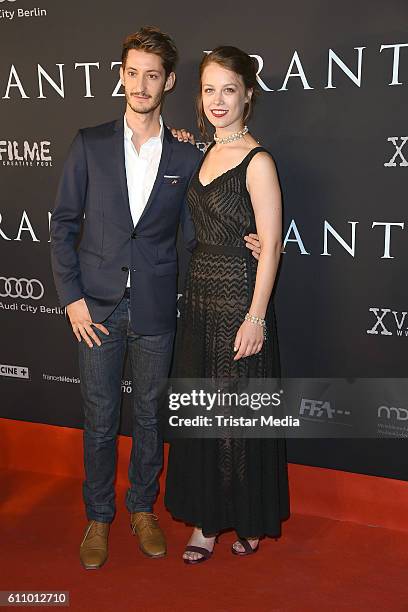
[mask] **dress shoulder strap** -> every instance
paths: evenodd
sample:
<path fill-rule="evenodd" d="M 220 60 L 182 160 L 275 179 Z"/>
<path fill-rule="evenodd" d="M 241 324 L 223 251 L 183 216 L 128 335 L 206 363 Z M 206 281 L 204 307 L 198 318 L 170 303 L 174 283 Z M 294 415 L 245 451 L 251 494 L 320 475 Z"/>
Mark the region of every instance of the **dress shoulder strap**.
<path fill-rule="evenodd" d="M 242 164 L 243 168 L 247 168 L 250 162 L 257 153 L 261 152 L 265 152 L 269 154 L 270 155 L 269 151 L 263 147 L 261 146 L 257 146 L 252 149 L 242 161 L 241 164 Z"/>

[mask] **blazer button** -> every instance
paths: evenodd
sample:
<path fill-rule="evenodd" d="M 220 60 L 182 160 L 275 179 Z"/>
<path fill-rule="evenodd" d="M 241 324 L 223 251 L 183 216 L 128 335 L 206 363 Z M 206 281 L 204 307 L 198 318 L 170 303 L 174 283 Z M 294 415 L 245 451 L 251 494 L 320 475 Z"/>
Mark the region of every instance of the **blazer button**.
<path fill-rule="evenodd" d="M 131 239 L 136 239 L 137 237 L 137 235 L 134 231 L 131 236 L 133 238 Z"/>
<path fill-rule="evenodd" d="M 124 272 L 126 272 L 130 269 L 128 267 L 124 266 L 120 269 Z"/>

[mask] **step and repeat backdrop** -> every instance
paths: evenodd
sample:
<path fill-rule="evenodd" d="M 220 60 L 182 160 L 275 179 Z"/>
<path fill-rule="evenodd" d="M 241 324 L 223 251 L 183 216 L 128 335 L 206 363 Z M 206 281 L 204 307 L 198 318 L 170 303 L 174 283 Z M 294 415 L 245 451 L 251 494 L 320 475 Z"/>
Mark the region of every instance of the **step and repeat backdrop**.
<path fill-rule="evenodd" d="M 262 94 L 250 125 L 253 135 L 273 153 L 280 177 L 284 203 L 284 250 L 276 294 L 277 313 L 283 374 L 288 377 L 405 377 L 407 372 L 408 326 L 407 267 L 408 249 L 407 190 L 408 166 L 408 30 L 408 4 L 401 0 L 379 1 L 281 0 L 227 0 L 217 5 L 189 1 L 138 3 L 127 0 L 108 1 L 0 0 L 0 324 L 1 334 L 0 353 L 1 417 L 81 428 L 82 422 L 76 343 L 58 302 L 49 265 L 49 223 L 62 164 L 77 129 L 115 119 L 124 113 L 124 99 L 118 75 L 122 39 L 143 25 L 156 25 L 173 36 L 180 50 L 177 87 L 167 98 L 163 113 L 167 125 L 188 128 L 198 135 L 193 104 L 198 82 L 198 65 L 204 53 L 221 44 L 238 45 L 256 58 Z M 408 400 L 381 410 L 381 439 L 288 440 L 288 459 L 295 462 L 408 480 L 407 444 L 408 426 Z M 129 434 L 132 385 L 127 366 L 123 376 L 122 433 Z M 333 410 L 314 410 L 313 418 L 333 419 Z M 181 253 L 181 271 L 187 262 Z"/>

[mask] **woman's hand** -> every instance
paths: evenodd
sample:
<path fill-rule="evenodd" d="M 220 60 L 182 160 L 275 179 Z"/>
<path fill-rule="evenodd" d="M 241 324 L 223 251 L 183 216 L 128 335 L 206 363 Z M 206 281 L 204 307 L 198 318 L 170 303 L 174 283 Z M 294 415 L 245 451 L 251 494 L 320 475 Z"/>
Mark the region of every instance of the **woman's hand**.
<path fill-rule="evenodd" d="M 261 350 L 264 340 L 264 331 L 262 326 L 245 320 L 241 325 L 237 333 L 234 344 L 234 350 L 236 354 L 233 361 L 236 361 L 243 357 L 247 357 L 257 353 Z"/>
<path fill-rule="evenodd" d="M 191 133 L 187 130 L 183 128 L 180 129 L 176 128 L 169 128 L 174 138 L 177 138 L 181 143 L 181 141 L 186 143 L 189 142 L 194 145 L 195 143 L 195 139 L 194 134 Z"/>

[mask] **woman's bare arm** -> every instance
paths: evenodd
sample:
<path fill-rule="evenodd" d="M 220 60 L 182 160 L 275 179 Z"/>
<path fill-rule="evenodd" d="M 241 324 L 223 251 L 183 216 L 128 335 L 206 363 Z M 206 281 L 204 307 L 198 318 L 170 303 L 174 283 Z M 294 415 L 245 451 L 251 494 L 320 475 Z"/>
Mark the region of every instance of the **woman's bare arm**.
<path fill-rule="evenodd" d="M 247 169 L 247 187 L 250 194 L 261 248 L 257 270 L 255 286 L 250 308 L 249 314 L 265 319 L 266 310 L 274 285 L 282 249 L 282 218 L 281 191 L 274 161 L 268 153 L 262 152 L 254 156 Z M 259 352 L 263 343 L 263 331 L 260 326 L 248 321 L 244 321 L 237 334 L 234 348 L 237 352 L 234 360 Z"/>

